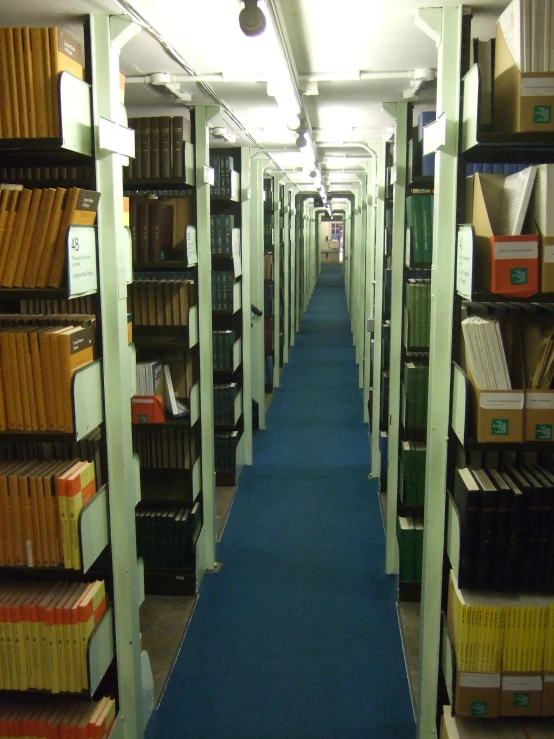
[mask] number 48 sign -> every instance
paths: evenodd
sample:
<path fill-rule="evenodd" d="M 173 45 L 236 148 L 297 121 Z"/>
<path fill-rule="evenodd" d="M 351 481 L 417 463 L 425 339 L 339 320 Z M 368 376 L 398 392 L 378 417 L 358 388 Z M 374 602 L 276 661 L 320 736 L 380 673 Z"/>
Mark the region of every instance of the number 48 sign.
<path fill-rule="evenodd" d="M 68 283 L 70 297 L 74 297 L 88 295 L 96 292 L 98 287 L 96 249 L 96 229 L 88 226 L 73 226 L 68 230 L 67 245 Z"/>

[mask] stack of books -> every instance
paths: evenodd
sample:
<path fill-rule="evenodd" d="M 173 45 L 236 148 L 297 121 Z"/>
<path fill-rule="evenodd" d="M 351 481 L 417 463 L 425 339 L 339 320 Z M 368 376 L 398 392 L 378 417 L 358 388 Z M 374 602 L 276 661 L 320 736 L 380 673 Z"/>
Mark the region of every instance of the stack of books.
<path fill-rule="evenodd" d="M 185 149 L 184 142 L 191 142 L 191 126 L 190 121 L 182 116 L 143 117 L 130 118 L 128 122 L 129 127 L 135 131 L 135 155 L 125 173 L 125 178 L 130 180 L 167 179 L 183 179 L 185 172 Z"/>
<path fill-rule="evenodd" d="M 217 472 L 235 473 L 236 469 L 236 453 L 237 445 L 240 439 L 238 430 L 230 432 L 216 432 L 214 438 L 214 446 L 215 468 Z"/>
<path fill-rule="evenodd" d="M 411 361 L 404 362 L 403 383 L 403 424 L 405 429 L 422 429 L 426 427 L 427 421 L 428 379 L 429 374 L 428 355 L 416 354 L 411 356 Z"/>
<path fill-rule="evenodd" d="M 197 459 L 196 442 L 195 434 L 185 425 L 181 427 L 168 427 L 163 424 L 158 425 L 154 424 L 141 425 L 133 424 L 132 432 L 134 452 L 140 456 L 141 469 L 191 469 Z"/>
<path fill-rule="evenodd" d="M 0 57 L 0 76 L 3 86 L 2 95 L 3 103 L 0 115 L 0 138 L 6 139 L 19 138 L 52 138 L 61 136 L 59 112 L 60 106 L 58 87 L 58 79 L 61 72 L 67 71 L 82 80 L 84 76 L 84 59 L 82 45 L 76 37 L 64 29 L 53 27 L 46 28 L 9 27 L 0 29 L 0 47 L 3 53 Z"/>
<path fill-rule="evenodd" d="M 172 261 L 187 261 L 187 229 L 195 224 L 194 200 L 190 197 L 151 197 L 132 195 L 130 199 L 129 210 L 129 224 L 131 232 L 133 259 L 134 263 L 145 264 Z"/>
<path fill-rule="evenodd" d="M 0 566 L 54 567 L 63 566 L 68 569 L 80 570 L 81 564 L 79 533 L 79 516 L 82 509 L 96 493 L 95 467 L 94 462 L 68 461 L 17 461 L 0 463 L 0 518 L 2 533 L 0 541 Z"/>
<path fill-rule="evenodd" d="M 550 0 L 512 0 L 500 17 L 498 22 L 509 51 L 514 62 L 520 71 L 524 73 L 543 73 L 554 72 L 554 34 L 552 21 L 554 17 L 554 3 Z"/>
<path fill-rule="evenodd" d="M 196 541 L 202 524 L 201 504 L 197 501 L 191 508 L 141 505 L 136 509 L 137 554 L 143 558 L 145 566 L 150 569 L 161 569 L 182 570 L 192 567 L 194 562 Z"/>
<path fill-rule="evenodd" d="M 233 311 L 233 302 L 235 278 L 234 272 L 228 271 L 212 271 L 212 306 L 213 310 L 218 310 Z"/>
<path fill-rule="evenodd" d="M 189 308 L 196 303 L 195 283 L 178 274 L 165 273 L 160 279 L 142 278 L 137 279 L 128 287 L 128 297 L 129 309 L 133 316 L 135 326 L 187 326 L 189 322 Z"/>
<path fill-rule="evenodd" d="M 234 356 L 235 334 L 234 330 L 217 330 L 212 332 L 213 369 L 217 371 L 222 371 L 233 372 L 234 366 Z"/>
<path fill-rule="evenodd" d="M 116 701 L 106 696 L 97 702 L 81 700 L 64 700 L 34 702 L 30 700 L 13 702 L 0 702 L 0 736 L 21 739 L 41 739 L 48 737 L 82 736 L 88 739 L 109 739 L 116 717 Z"/>
<path fill-rule="evenodd" d="M 235 426 L 235 403 L 238 391 L 238 387 L 237 383 L 228 383 L 226 384 L 214 384 L 213 389 L 214 417 L 214 422 L 216 426 L 220 425 Z"/>
<path fill-rule="evenodd" d="M 401 446 L 402 486 L 402 502 L 407 506 L 424 506 L 425 482 L 426 447 L 424 442 L 402 441 Z"/>
<path fill-rule="evenodd" d="M 411 232 L 411 264 L 430 264 L 432 260 L 433 228 L 433 206 L 434 196 L 431 194 L 415 194 L 406 197 L 406 214 L 407 224 Z"/>
<path fill-rule="evenodd" d="M 0 689 L 5 690 L 41 690 L 53 693 L 67 692 L 78 693 L 89 688 L 87 651 L 90 636 L 107 609 L 106 593 L 103 580 L 86 583 L 54 582 L 49 581 L 38 584 L 34 582 L 19 583 L 9 582 L 0 584 L 0 623 L 8 638 L 0 641 Z"/>
<path fill-rule="evenodd" d="M 68 229 L 73 225 L 91 225 L 95 223 L 100 193 L 74 188 L 25 189 L 19 186 L 0 185 L 0 286 L 7 287 L 45 288 L 61 286 L 67 259 L 67 243 Z"/>
<path fill-rule="evenodd" d="M 423 531 L 423 523 L 421 517 L 417 516 L 413 517 L 406 517 L 398 516 L 397 521 L 397 538 L 399 550 L 399 581 L 402 583 L 420 583 L 422 575 Z"/>
<path fill-rule="evenodd" d="M 53 431 L 72 433 L 74 429 L 73 408 L 71 393 L 73 374 L 94 360 L 95 329 L 87 317 L 63 315 L 55 323 L 50 316 L 1 314 L 0 325 L 4 327 L 0 334 L 0 358 L 3 380 L 0 387 L 0 430 Z M 52 387 L 52 377 L 58 378 Z"/>
<path fill-rule="evenodd" d="M 234 161 L 233 156 L 228 155 L 214 154 L 210 154 L 210 165 L 214 170 L 214 178 L 213 193 L 216 195 L 222 195 L 230 198 L 233 194 L 233 183 L 234 165 Z"/>
<path fill-rule="evenodd" d="M 235 217 L 231 214 L 224 214 L 222 215 L 212 215 L 210 219 L 211 249 L 212 254 L 217 254 L 232 255 L 232 241 L 233 231 L 235 227 Z"/>

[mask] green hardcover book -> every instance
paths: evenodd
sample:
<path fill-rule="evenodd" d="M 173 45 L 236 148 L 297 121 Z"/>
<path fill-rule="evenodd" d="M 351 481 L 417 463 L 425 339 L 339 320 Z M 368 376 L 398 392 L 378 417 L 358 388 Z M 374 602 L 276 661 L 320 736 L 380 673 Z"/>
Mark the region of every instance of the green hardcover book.
<path fill-rule="evenodd" d="M 397 521 L 397 539 L 399 551 L 399 582 L 408 583 L 414 582 L 415 574 L 415 548 L 414 525 L 413 518 L 398 516 Z"/>
<path fill-rule="evenodd" d="M 414 203 L 413 207 L 414 211 L 414 226 L 413 230 L 416 234 L 416 242 L 417 246 L 415 256 L 416 263 L 420 264 L 424 262 L 424 238 L 423 223 L 422 200 L 422 195 L 413 195 Z"/>
<path fill-rule="evenodd" d="M 422 261 L 426 263 L 432 263 L 433 224 L 433 195 L 420 195 L 422 210 L 423 247 L 423 257 Z"/>
<path fill-rule="evenodd" d="M 414 581 L 420 583 L 422 579 L 422 566 L 423 544 L 423 521 L 420 516 L 416 516 L 413 521 L 414 525 Z"/>
<path fill-rule="evenodd" d="M 417 493 L 416 498 L 417 500 L 416 505 L 423 506 L 425 497 L 425 475 L 426 453 L 425 442 L 416 442 L 414 452 L 416 456 L 415 466 L 417 478 Z"/>
<path fill-rule="evenodd" d="M 424 346 L 429 348 L 430 342 L 430 319 L 431 311 L 430 313 L 431 305 L 431 287 L 430 282 L 427 282 L 425 286 L 424 313 L 425 317 L 424 326 Z"/>
<path fill-rule="evenodd" d="M 414 283 L 414 330 L 412 334 L 412 340 L 411 342 L 412 346 L 417 347 L 421 346 L 421 296 L 422 298 L 421 289 L 421 285 L 418 283 Z"/>
<path fill-rule="evenodd" d="M 416 240 L 414 232 L 414 206 L 413 204 L 414 196 L 410 196 L 406 198 L 406 218 L 407 226 L 410 230 L 410 234 L 409 245 L 408 240 L 406 236 L 406 243 L 410 253 L 407 256 L 406 262 L 409 267 L 415 263 L 416 263 Z"/>
<path fill-rule="evenodd" d="M 403 487 L 403 501 L 405 505 L 413 505 L 413 458 L 410 447 L 410 441 L 403 441 L 401 444 L 401 458 Z"/>
<path fill-rule="evenodd" d="M 408 323 L 407 328 L 407 348 L 413 345 L 415 315 L 415 291 L 413 282 L 409 281 L 406 287 L 406 303 Z"/>

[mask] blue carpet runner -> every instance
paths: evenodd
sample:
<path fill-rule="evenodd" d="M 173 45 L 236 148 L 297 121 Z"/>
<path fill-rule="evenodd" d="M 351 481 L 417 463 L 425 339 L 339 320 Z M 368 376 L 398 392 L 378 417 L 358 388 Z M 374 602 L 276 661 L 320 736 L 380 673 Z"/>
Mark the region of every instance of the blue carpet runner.
<path fill-rule="evenodd" d="M 205 576 L 197 606 L 161 704 L 149 723 L 147 738 L 192 737 L 212 739 L 413 739 L 415 732 L 397 620 L 393 581 L 383 574 L 384 538 L 375 483 L 368 482 L 369 460 L 367 429 L 362 422 L 362 404 L 340 267 L 324 267 L 267 418 L 267 430 L 254 436 L 255 465 L 244 470 L 217 558 L 224 564 L 220 573 Z"/>

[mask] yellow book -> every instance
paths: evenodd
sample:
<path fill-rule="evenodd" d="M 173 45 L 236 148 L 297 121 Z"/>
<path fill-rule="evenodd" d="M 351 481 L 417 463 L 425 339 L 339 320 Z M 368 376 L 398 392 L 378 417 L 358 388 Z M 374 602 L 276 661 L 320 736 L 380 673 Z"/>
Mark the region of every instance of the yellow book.
<path fill-rule="evenodd" d="M 64 619 L 64 613 L 68 604 L 71 600 L 79 584 L 75 583 L 70 585 L 57 602 L 55 606 L 56 644 L 60 682 L 60 692 L 74 692 L 71 686 L 70 679 L 71 670 L 69 665 L 70 655 L 67 651 L 68 631 L 69 626 Z"/>
<path fill-rule="evenodd" d="M 14 30 L 12 27 L 4 28 L 4 37 L 3 41 L 7 46 L 7 57 L 8 67 L 9 89 L 11 103 L 13 134 L 14 138 L 19 138 L 23 136 L 22 125 L 22 108 L 21 91 L 17 83 L 14 38 Z"/>
<path fill-rule="evenodd" d="M 67 671 L 70 692 L 80 692 L 82 688 L 81 683 L 78 658 L 78 650 L 80 646 L 78 614 L 78 605 L 88 587 L 87 583 L 79 583 L 72 593 L 71 598 L 67 601 L 65 609 L 64 618 L 66 640 L 65 649 L 67 664 Z"/>
<path fill-rule="evenodd" d="M 14 137 L 13 131 L 12 114 L 12 98 L 10 92 L 10 87 L 9 66 L 8 53 L 7 32 L 7 28 L 0 28 L 0 97 L 4 103 L 0 107 L 0 122 L 2 138 L 10 139 Z"/>
<path fill-rule="evenodd" d="M 11 29 L 13 37 L 15 77 L 18 95 L 20 135 L 23 138 L 29 138 L 30 134 L 29 117 L 29 110 L 27 104 L 28 97 L 24 64 L 23 41 L 22 28 L 17 27 Z"/>
<path fill-rule="evenodd" d="M 55 481 L 56 493 L 59 509 L 59 513 L 61 525 L 63 560 L 64 568 L 71 569 L 73 564 L 71 527 L 69 505 L 67 495 L 67 482 L 68 478 L 83 467 L 86 463 L 78 461 L 66 469 L 63 473 L 56 475 Z"/>
<path fill-rule="evenodd" d="M 29 137 L 36 138 L 37 134 L 35 103 L 34 80 L 32 65 L 31 40 L 29 27 L 23 27 L 21 30 L 24 73 L 25 77 L 26 93 L 26 106 L 28 115 Z"/>
<path fill-rule="evenodd" d="M 6 637 L 7 617 L 4 606 L 9 602 L 13 586 L 8 584 L 4 584 L 0 590 L 0 685 L 2 690 L 10 690 L 12 686 L 11 677 L 11 666 L 8 659 Z"/>
<path fill-rule="evenodd" d="M 544 660 L 544 672 L 554 672 L 554 605 L 549 604 L 546 610 L 545 637 Z"/>
<path fill-rule="evenodd" d="M 91 635 L 94 629 L 106 611 L 107 605 L 104 581 L 95 581 L 86 592 L 79 603 L 79 617 L 81 640 L 81 647 L 79 655 L 79 659 L 81 679 L 84 689 L 88 689 L 89 685 L 87 655 L 88 643 Z"/>
<path fill-rule="evenodd" d="M 84 462 L 83 465 L 67 478 L 65 494 L 68 508 L 70 531 L 70 537 L 72 564 L 73 569 L 78 570 L 81 568 L 81 559 L 79 529 L 79 518 L 82 509 L 94 495 L 96 491 L 95 468 L 93 462 Z"/>
<path fill-rule="evenodd" d="M 46 686 L 49 691 L 55 694 L 60 693 L 60 673 L 57 644 L 56 606 L 66 595 L 67 587 L 67 583 L 63 583 L 57 591 L 44 610 L 44 620 L 42 624 L 43 629 L 44 665 L 46 673 Z"/>
<path fill-rule="evenodd" d="M 21 247 L 24 240 L 25 230 L 27 226 L 33 191 L 29 189 L 22 189 L 20 193 L 17 212 L 13 230 L 11 243 L 6 254 L 6 260 L 1 282 L 2 286 L 7 287 L 13 287 L 17 265 L 21 252 Z"/>

